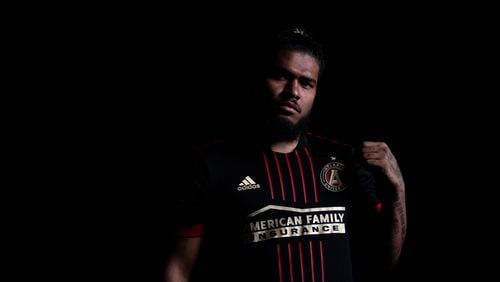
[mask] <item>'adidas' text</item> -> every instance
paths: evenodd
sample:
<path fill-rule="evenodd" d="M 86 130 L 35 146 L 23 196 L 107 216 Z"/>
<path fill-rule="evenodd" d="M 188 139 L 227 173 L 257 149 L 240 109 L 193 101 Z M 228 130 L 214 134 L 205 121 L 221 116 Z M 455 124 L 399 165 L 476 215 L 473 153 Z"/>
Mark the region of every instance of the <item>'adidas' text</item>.
<path fill-rule="evenodd" d="M 247 175 L 239 185 L 237 189 L 237 191 L 240 191 L 252 189 L 256 189 L 260 188 L 260 184 L 257 184 L 253 179 L 248 176 Z"/>

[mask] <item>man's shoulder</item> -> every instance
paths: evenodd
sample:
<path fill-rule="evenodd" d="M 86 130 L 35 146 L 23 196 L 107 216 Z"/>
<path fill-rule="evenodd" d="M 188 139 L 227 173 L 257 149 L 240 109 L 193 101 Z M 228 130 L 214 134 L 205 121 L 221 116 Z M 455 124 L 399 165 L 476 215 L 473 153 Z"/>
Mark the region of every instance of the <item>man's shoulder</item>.
<path fill-rule="evenodd" d="M 334 151 L 343 152 L 347 154 L 353 154 L 354 150 L 353 146 L 342 139 L 333 136 L 329 136 L 321 133 L 315 132 L 306 132 L 307 142 L 307 146 L 315 150 L 322 151 Z"/>

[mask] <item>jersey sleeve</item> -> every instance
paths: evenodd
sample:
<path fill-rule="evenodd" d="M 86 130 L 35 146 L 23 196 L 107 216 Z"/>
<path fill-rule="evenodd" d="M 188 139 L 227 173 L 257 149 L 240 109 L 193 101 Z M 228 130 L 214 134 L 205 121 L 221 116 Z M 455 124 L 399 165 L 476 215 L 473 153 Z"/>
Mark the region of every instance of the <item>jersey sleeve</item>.
<path fill-rule="evenodd" d="M 354 200 L 358 202 L 358 205 L 364 207 L 372 212 L 376 212 L 380 211 L 381 207 L 381 203 L 377 194 L 376 181 L 374 176 L 373 171 L 369 170 L 368 166 L 361 156 L 359 151 L 350 146 L 350 150 L 352 163 L 352 170 L 353 184 L 355 188 L 354 194 Z"/>
<path fill-rule="evenodd" d="M 204 227 L 208 219 L 209 210 L 209 185 L 207 169 L 203 161 L 198 156 L 194 156 L 186 166 L 185 171 L 182 175 L 181 185 L 173 188 L 174 194 L 172 204 L 172 212 L 174 219 L 174 234 L 181 237 L 195 237 L 202 236 L 204 232 Z"/>

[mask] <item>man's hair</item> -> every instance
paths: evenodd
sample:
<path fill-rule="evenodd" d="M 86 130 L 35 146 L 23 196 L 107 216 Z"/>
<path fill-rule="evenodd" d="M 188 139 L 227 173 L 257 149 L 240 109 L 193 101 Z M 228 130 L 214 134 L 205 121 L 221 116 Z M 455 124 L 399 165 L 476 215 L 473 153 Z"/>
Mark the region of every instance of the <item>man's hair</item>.
<path fill-rule="evenodd" d="M 314 57 L 317 61 L 319 65 L 320 69 L 320 74 L 323 73 L 325 66 L 325 57 L 322 44 L 306 32 L 304 28 L 295 27 L 293 28 L 289 28 L 277 33 L 270 41 L 271 45 L 264 59 L 273 59 L 279 51 L 284 50 L 298 51 L 303 52 Z"/>

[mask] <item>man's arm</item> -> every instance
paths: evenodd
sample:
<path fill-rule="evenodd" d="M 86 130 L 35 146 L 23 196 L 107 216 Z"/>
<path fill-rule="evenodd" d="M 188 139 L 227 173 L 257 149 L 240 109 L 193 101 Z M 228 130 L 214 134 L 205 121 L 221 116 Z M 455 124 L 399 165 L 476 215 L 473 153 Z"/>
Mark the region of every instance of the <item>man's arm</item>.
<path fill-rule="evenodd" d="M 395 266 L 400 256 L 406 233 L 406 214 L 405 191 L 405 184 L 396 159 L 387 144 L 383 142 L 364 142 L 362 150 L 364 158 L 366 159 L 367 163 L 381 168 L 382 171 L 394 188 L 394 193 L 391 198 L 393 199 L 390 208 L 391 220 L 390 229 L 390 262 L 391 269 Z"/>
<path fill-rule="evenodd" d="M 179 237 L 176 241 L 172 252 L 167 259 L 166 263 L 165 276 L 165 282 L 188 282 L 201 245 L 201 237 Z"/>

